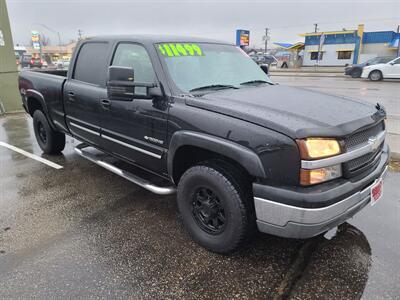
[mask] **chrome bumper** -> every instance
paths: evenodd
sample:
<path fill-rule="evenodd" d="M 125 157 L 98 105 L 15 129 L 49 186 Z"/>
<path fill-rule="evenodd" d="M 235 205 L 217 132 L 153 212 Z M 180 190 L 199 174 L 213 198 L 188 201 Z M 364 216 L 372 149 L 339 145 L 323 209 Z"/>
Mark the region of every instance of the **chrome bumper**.
<path fill-rule="evenodd" d="M 354 215 L 370 203 L 370 197 L 371 187 L 377 182 L 378 178 L 374 182 L 364 189 L 355 193 L 341 201 L 329 206 L 321 208 L 303 208 L 284 204 L 265 199 L 254 197 L 256 216 L 258 229 L 262 232 L 279 236 L 291 238 L 309 238 L 329 230 L 343 223 Z M 381 174 L 380 178 L 384 178 L 387 172 L 388 166 L 386 166 Z"/>

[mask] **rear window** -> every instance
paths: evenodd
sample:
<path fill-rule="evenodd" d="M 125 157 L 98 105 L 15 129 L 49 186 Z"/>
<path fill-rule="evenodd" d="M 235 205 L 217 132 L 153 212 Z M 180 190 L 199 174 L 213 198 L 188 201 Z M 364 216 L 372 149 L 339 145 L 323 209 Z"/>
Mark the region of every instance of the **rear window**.
<path fill-rule="evenodd" d="M 74 73 L 73 78 L 80 81 L 92 84 L 99 85 L 103 85 L 105 84 L 107 69 L 108 43 L 103 43 L 98 42 L 94 43 L 86 43 L 81 47 L 76 61 Z"/>

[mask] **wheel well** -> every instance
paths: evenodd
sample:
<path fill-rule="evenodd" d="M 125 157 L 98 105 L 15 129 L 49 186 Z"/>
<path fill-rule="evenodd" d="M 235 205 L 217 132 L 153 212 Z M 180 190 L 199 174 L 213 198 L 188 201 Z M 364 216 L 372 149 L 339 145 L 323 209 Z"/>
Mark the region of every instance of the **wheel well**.
<path fill-rule="evenodd" d="M 368 77 L 370 77 L 373 72 L 378 72 L 382 75 L 380 76 L 383 76 L 383 74 L 381 70 L 376 69 L 371 71 L 370 72 Z"/>
<path fill-rule="evenodd" d="M 43 111 L 43 107 L 39 100 L 33 97 L 29 97 L 27 100 L 28 111 L 31 116 L 33 116 L 34 112 L 37 110 L 39 110 Z"/>
<path fill-rule="evenodd" d="M 186 170 L 193 166 L 205 161 L 213 159 L 218 159 L 223 160 L 239 169 L 244 174 L 250 178 L 252 177 L 243 166 L 238 163 L 230 158 L 215 152 L 198 147 L 194 146 L 182 146 L 176 150 L 173 161 L 173 167 L 172 176 L 175 184 L 177 185 L 181 177 Z"/>

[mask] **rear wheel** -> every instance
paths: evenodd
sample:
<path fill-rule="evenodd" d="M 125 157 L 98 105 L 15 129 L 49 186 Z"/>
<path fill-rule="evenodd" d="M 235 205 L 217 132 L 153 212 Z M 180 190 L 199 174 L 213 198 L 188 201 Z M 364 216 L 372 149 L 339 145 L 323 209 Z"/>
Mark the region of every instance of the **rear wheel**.
<path fill-rule="evenodd" d="M 55 131 L 51 128 L 46 117 L 42 111 L 36 110 L 33 115 L 33 125 L 36 139 L 40 147 L 44 153 L 49 154 L 59 154 L 65 147 L 65 134 Z"/>
<path fill-rule="evenodd" d="M 378 70 L 376 70 L 372 71 L 369 75 L 369 79 L 372 81 L 379 81 L 383 79 L 383 77 L 382 72 Z"/>
<path fill-rule="evenodd" d="M 183 221 L 185 227 L 194 240 L 202 246 L 211 251 L 219 253 L 229 253 L 239 248 L 248 237 L 250 237 L 254 229 L 255 222 L 254 209 L 251 204 L 252 203 L 250 185 L 247 181 L 236 168 L 222 161 L 210 161 L 190 168 L 184 173 L 178 185 L 178 193 L 177 197 L 178 205 Z"/>

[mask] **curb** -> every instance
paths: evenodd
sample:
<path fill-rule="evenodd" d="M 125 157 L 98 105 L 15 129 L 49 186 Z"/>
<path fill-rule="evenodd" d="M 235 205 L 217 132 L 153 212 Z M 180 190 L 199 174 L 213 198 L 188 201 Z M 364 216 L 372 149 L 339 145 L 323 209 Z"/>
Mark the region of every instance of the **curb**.
<path fill-rule="evenodd" d="M 390 159 L 393 160 L 400 161 L 400 153 L 398 152 L 391 152 L 390 155 Z"/>
<path fill-rule="evenodd" d="M 283 74 L 279 74 L 279 72 L 270 72 L 269 75 L 272 76 L 278 76 L 297 77 L 324 77 L 328 78 L 332 77 L 337 78 L 346 78 L 346 76 L 341 74 L 337 74 L 321 73 L 314 73 L 316 74 L 308 73 L 292 73 L 294 74 L 287 73 Z"/>

